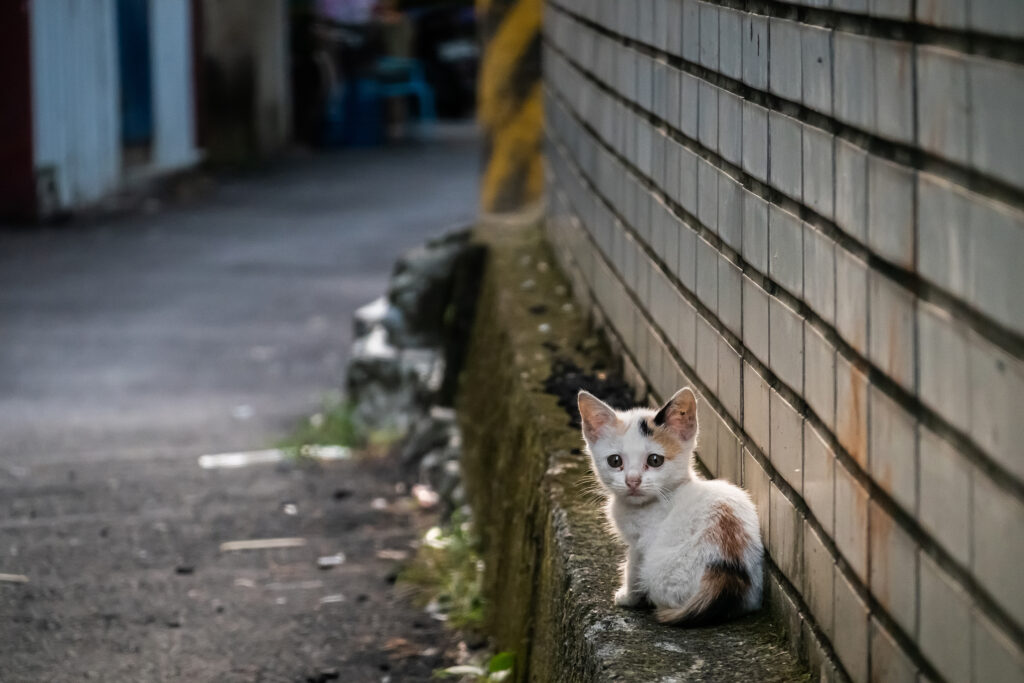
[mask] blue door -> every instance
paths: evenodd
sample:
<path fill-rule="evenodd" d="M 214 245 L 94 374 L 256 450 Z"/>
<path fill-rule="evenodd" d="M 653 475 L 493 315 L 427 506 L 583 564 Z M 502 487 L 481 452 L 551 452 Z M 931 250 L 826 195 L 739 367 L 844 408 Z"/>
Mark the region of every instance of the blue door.
<path fill-rule="evenodd" d="M 120 83 L 121 91 L 122 144 L 126 147 L 149 145 L 153 136 L 153 123 L 150 42 L 149 0 L 117 0 L 117 17 Z"/>

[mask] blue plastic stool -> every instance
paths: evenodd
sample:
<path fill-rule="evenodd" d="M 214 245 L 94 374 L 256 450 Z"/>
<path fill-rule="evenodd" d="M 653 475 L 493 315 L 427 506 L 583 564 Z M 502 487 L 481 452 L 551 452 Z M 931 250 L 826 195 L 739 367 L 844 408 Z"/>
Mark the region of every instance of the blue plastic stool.
<path fill-rule="evenodd" d="M 377 94 L 381 99 L 397 97 L 415 96 L 418 101 L 418 116 L 421 127 L 430 126 L 436 121 L 433 89 L 426 81 L 422 64 L 416 59 L 392 57 L 383 57 L 377 61 L 375 73 Z"/>

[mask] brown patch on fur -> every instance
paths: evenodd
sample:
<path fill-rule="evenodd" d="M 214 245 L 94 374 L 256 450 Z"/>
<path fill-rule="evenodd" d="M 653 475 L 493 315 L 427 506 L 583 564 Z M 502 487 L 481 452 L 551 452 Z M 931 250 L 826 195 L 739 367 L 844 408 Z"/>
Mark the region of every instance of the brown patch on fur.
<path fill-rule="evenodd" d="M 656 618 L 663 623 L 687 626 L 705 626 L 719 623 L 742 614 L 744 599 L 751 585 L 750 578 L 742 567 L 729 563 L 717 563 L 708 566 L 703 574 L 700 587 L 697 592 L 686 605 L 676 608 L 659 608 L 656 612 Z"/>
<path fill-rule="evenodd" d="M 651 438 L 661 446 L 663 454 L 666 460 L 671 460 L 683 454 L 683 450 L 678 439 L 672 434 L 663 428 L 656 430 Z"/>
<path fill-rule="evenodd" d="M 720 502 L 713 505 L 713 520 L 711 526 L 706 530 L 704 535 L 706 540 L 717 545 L 721 550 L 723 557 L 726 561 L 738 563 L 742 561 L 743 552 L 747 546 L 749 539 L 739 519 L 727 504 Z"/>

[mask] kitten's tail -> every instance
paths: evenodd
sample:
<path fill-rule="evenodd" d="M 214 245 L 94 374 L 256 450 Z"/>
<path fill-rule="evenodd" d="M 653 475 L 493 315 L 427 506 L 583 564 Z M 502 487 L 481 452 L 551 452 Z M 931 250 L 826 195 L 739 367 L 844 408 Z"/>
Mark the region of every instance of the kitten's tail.
<path fill-rule="evenodd" d="M 745 568 L 740 564 L 731 562 L 716 562 L 707 567 L 701 581 L 700 589 L 685 606 L 674 608 L 659 608 L 656 612 L 656 618 L 662 623 L 686 626 L 705 626 L 719 623 L 737 616 L 743 612 L 744 600 L 751 586 L 750 578 Z"/>

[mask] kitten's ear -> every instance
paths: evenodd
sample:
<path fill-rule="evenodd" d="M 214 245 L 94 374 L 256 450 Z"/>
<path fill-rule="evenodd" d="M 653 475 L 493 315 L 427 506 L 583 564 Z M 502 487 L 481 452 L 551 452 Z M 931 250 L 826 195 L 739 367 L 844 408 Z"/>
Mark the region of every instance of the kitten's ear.
<path fill-rule="evenodd" d="M 583 433 L 588 442 L 593 442 L 600 438 L 601 432 L 607 427 L 616 423 L 617 417 L 614 410 L 609 406 L 585 390 L 580 390 L 578 397 L 578 405 L 581 417 Z"/>
<path fill-rule="evenodd" d="M 677 392 L 659 411 L 654 418 L 655 425 L 666 427 L 684 442 L 692 440 L 696 436 L 698 428 L 696 405 L 696 397 L 694 393 L 688 386 Z"/>

